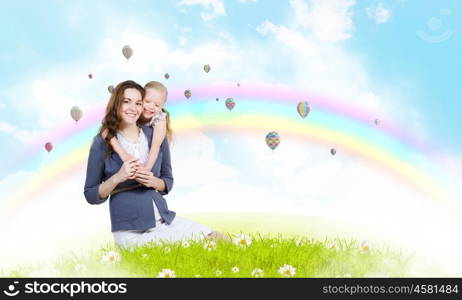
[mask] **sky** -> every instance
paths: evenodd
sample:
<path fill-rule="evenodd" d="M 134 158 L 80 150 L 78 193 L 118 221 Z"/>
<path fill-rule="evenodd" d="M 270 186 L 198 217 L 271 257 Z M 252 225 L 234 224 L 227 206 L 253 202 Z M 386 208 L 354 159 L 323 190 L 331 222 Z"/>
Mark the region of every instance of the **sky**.
<path fill-rule="evenodd" d="M 163 81 L 171 91 L 181 91 L 187 88 L 242 83 L 243 87 L 261 86 L 308 92 L 338 100 L 341 104 L 363 110 L 404 131 L 430 149 L 437 165 L 448 172 L 453 181 L 450 188 L 456 190 L 462 176 L 462 137 L 460 119 L 462 86 L 460 82 L 462 66 L 460 54 L 462 20 L 459 16 L 462 5 L 460 1 L 402 0 L 333 0 L 325 1 L 311 0 L 271 1 L 253 0 L 177 0 L 173 1 L 42 1 L 38 3 L 27 1 L 9 1 L 0 12 L 2 44 L 0 51 L 0 165 L 0 189 L 7 191 L 25 186 L 38 170 L 54 159 L 41 148 L 36 163 L 21 163 L 11 159 L 38 141 L 45 142 L 47 136 L 70 120 L 69 109 L 76 104 L 86 112 L 108 100 L 107 86 L 128 79 L 144 83 L 150 80 Z M 276 151 L 270 152 L 262 140 L 243 130 L 235 134 L 199 128 L 178 133 L 171 153 L 176 186 L 168 199 L 172 209 L 178 212 L 253 211 L 300 213 L 348 220 L 375 226 L 409 241 L 421 227 L 437 234 L 452 225 L 439 205 L 418 195 L 399 179 L 391 177 L 371 164 L 348 155 L 338 155 L 333 159 L 323 145 L 285 137 Z M 93 208 L 84 201 L 82 188 L 86 166 L 82 164 L 61 186 L 49 186 L 23 209 L 8 226 L 18 225 L 19 220 L 25 220 L 21 226 L 27 229 L 36 214 L 54 216 L 59 209 L 63 223 L 69 220 L 65 207 L 95 217 L 78 232 L 95 227 L 108 230 L 109 218 L 106 207 Z M 217 110 L 216 103 L 208 103 L 201 112 L 190 112 L 188 116 L 198 119 Z M 188 114 L 188 105 L 178 102 L 171 116 Z M 127 44 L 133 46 L 134 54 L 127 63 L 120 50 Z M 71 226 L 70 222 L 58 232 L 48 233 L 49 238 L 63 235 Z M 211 73 L 204 75 L 203 64 L 211 64 Z M 236 99 L 238 107 L 253 99 Z M 420 232 L 416 241 L 429 242 Z M 429 217 L 437 226 L 427 229 Z M 38 222 L 40 230 L 46 231 L 47 224 Z M 172 75 L 168 82 L 162 76 L 166 72 Z M 72 224 L 80 224 L 76 213 Z M 16 241 L 15 234 L 9 234 L 11 241 Z"/>

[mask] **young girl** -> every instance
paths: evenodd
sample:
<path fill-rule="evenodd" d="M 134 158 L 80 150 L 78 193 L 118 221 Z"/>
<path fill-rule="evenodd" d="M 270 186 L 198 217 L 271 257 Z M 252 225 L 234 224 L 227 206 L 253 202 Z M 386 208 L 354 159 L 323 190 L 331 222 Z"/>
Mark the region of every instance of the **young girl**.
<path fill-rule="evenodd" d="M 162 83 L 155 81 L 150 81 L 145 86 L 145 95 L 143 99 L 143 109 L 142 114 L 138 122 L 141 126 L 145 125 L 153 127 L 154 133 L 152 138 L 152 142 L 147 163 L 144 166 L 139 164 L 138 167 L 150 172 L 157 158 L 160 147 L 166 135 L 171 143 L 172 137 L 172 131 L 170 125 L 170 119 L 168 111 L 164 107 L 168 94 L 166 87 Z M 120 157 L 123 162 L 133 160 L 134 158 L 122 148 L 116 137 L 113 137 L 110 142 L 114 150 Z M 106 137 L 107 132 L 103 132 L 103 138 Z M 133 179 L 137 176 L 133 176 L 128 179 Z"/>

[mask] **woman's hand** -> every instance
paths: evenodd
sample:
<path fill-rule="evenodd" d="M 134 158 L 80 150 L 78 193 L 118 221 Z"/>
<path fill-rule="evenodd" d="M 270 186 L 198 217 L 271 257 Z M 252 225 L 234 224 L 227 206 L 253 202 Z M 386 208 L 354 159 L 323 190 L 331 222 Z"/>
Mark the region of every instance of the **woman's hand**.
<path fill-rule="evenodd" d="M 129 179 L 135 179 L 136 173 L 140 166 L 140 164 L 139 160 L 135 158 L 124 162 L 122 166 L 117 173 L 117 175 L 119 183 L 121 183 Z"/>
<path fill-rule="evenodd" d="M 159 183 L 160 179 L 154 176 L 153 177 L 153 173 L 147 170 L 141 168 L 139 169 L 138 169 L 135 175 L 135 180 L 147 187 L 152 188 L 157 190 L 160 188 Z"/>

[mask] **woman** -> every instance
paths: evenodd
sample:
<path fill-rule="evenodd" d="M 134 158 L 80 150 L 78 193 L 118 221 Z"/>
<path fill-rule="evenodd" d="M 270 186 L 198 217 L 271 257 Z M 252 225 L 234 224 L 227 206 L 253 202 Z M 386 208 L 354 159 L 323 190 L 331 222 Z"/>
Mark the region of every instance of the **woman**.
<path fill-rule="evenodd" d="M 185 239 L 193 239 L 205 236 L 209 238 L 218 236 L 210 228 L 183 218 L 177 217 L 175 212 L 169 210 L 166 201 L 162 196 L 170 192 L 173 185 L 173 180 L 168 141 L 165 137 L 160 147 L 157 159 L 150 172 L 144 169 L 143 164 L 148 159 L 153 130 L 151 126 L 138 127 L 138 121 L 143 110 L 144 89 L 134 81 L 126 81 L 119 84 L 111 95 L 99 133 L 94 139 L 89 155 L 84 192 L 87 201 L 91 204 L 100 204 L 105 202 L 116 188 L 121 191 L 110 196 L 110 206 L 111 228 L 116 244 L 122 247 L 143 244 L 150 241 L 158 242 L 162 240 L 169 242 Z M 113 137 L 117 137 L 122 148 L 135 158 L 123 162 L 120 157 L 114 150 L 110 142 Z"/>

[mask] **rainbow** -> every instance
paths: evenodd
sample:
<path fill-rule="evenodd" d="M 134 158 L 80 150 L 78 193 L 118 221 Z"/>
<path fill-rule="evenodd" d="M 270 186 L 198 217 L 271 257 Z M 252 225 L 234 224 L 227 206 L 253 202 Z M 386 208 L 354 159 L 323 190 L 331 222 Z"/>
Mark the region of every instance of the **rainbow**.
<path fill-rule="evenodd" d="M 277 130 L 282 139 L 290 137 L 325 146 L 327 154 L 330 148 L 336 148 L 339 153 L 356 157 L 405 182 L 423 194 L 442 204 L 452 201 L 453 197 L 444 189 L 444 182 L 450 177 L 430 159 L 434 150 L 423 142 L 402 130 L 389 119 L 379 126 L 372 124 L 376 116 L 357 107 L 348 106 L 344 102 L 327 97 L 281 87 L 258 85 L 236 87 L 228 85 L 220 86 L 201 86 L 192 88 L 192 97 L 187 100 L 183 95 L 183 90 L 173 88 L 169 93 L 169 99 L 166 106 L 171 113 L 173 128 L 176 133 L 185 133 L 191 130 L 205 130 L 216 131 L 222 134 L 243 132 L 253 134 L 262 140 L 262 147 L 266 147 L 264 140 L 266 133 Z M 17 170 L 36 165 L 46 155 L 52 156 L 45 165 L 35 168 L 33 174 L 28 180 L 28 189 L 16 189 L 1 201 L 7 208 L 2 210 L 7 217 L 14 215 L 11 211 L 25 205 L 30 199 L 39 197 L 55 184 L 63 180 L 86 166 L 90 144 L 100 125 L 106 103 L 100 103 L 92 107 L 77 124 L 70 119 L 68 123 L 58 125 L 56 130 L 34 141 L 14 159 L 13 168 Z M 297 113 L 296 106 L 299 101 L 309 101 L 312 110 L 309 116 L 303 120 Z M 233 97 L 236 102 L 235 108 L 230 112 L 223 106 L 226 97 Z M 48 141 L 52 141 L 56 148 L 50 153 L 46 153 L 42 146 Z"/>

